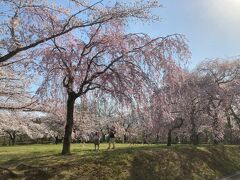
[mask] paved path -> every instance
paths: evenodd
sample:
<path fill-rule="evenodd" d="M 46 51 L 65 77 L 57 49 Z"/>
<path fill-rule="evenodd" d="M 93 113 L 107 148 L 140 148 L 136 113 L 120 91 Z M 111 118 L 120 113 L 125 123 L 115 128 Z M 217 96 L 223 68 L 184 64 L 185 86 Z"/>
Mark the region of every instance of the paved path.
<path fill-rule="evenodd" d="M 225 177 L 219 180 L 240 180 L 240 171 L 238 172 L 235 173 L 235 174 Z"/>

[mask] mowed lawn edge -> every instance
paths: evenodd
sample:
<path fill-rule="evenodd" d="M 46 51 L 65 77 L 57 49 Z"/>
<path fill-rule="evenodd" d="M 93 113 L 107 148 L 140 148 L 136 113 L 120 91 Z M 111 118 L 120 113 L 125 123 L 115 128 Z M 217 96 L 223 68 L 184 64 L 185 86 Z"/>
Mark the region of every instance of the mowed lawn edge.
<path fill-rule="evenodd" d="M 107 150 L 107 144 L 100 144 L 100 151 L 93 151 L 93 144 L 72 144 L 71 148 L 72 154 L 65 156 L 60 155 L 62 145 L 49 144 L 45 145 L 37 144 L 39 145 L 20 145 L 9 147 L 0 147 L 0 177 L 3 179 L 11 178 L 22 179 L 130 179 L 152 179 L 217 179 L 227 175 L 231 174 L 240 170 L 240 146 L 234 145 L 202 145 L 198 146 L 184 145 L 175 145 L 168 147 L 165 145 L 141 145 L 117 144 L 116 150 Z"/>

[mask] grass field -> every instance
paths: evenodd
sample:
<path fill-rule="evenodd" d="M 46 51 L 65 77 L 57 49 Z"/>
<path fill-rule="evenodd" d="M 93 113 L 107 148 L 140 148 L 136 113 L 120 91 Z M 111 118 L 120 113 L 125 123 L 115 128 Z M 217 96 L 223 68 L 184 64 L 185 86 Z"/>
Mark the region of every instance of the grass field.
<path fill-rule="evenodd" d="M 132 180 L 137 179 L 141 180 L 168 179 L 215 179 L 235 172 L 240 170 L 240 146 L 225 146 L 221 145 L 217 146 L 203 145 L 195 147 L 188 145 L 175 145 L 171 147 L 166 147 L 166 145 L 134 145 L 130 146 L 126 144 L 117 144 L 117 149 L 113 150 L 106 150 L 108 144 L 100 144 L 101 151 L 93 151 L 93 144 L 71 144 L 72 155 L 64 156 L 60 155 L 62 145 L 56 145 L 50 144 L 48 145 L 31 145 L 8 147 L 0 147 L 0 179 L 16 178 L 17 179 L 127 179 Z"/>

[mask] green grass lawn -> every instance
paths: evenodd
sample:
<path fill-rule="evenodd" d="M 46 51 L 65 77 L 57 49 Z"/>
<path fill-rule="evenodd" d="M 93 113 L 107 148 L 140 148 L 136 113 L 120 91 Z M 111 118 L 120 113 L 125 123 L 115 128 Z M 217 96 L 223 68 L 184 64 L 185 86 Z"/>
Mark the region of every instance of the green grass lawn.
<path fill-rule="evenodd" d="M 60 155 L 62 145 L 48 144 L 50 145 L 29 145 L 9 147 L 0 147 L 0 179 L 14 178 L 21 179 L 109 179 L 127 179 L 131 180 L 138 179 L 148 180 L 161 179 L 215 179 L 235 172 L 240 170 L 240 146 L 225 146 L 221 145 L 217 146 L 203 145 L 195 147 L 188 145 L 174 145 L 171 147 L 166 147 L 166 145 L 133 145 L 117 144 L 117 149 L 113 150 L 106 150 L 108 144 L 100 144 L 101 151 L 93 151 L 93 144 L 72 144 L 71 149 L 73 155 L 63 156 Z"/>

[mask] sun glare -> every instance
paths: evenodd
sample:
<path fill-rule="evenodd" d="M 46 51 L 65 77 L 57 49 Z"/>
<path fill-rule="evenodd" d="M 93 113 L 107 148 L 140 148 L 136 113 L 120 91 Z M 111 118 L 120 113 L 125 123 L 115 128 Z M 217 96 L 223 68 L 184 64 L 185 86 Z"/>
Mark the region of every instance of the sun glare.
<path fill-rule="evenodd" d="M 239 20 L 240 18 L 240 0 L 210 0 L 209 2 L 212 8 L 214 14 L 215 13 L 219 19 L 224 18 L 224 19 L 233 20 Z"/>

